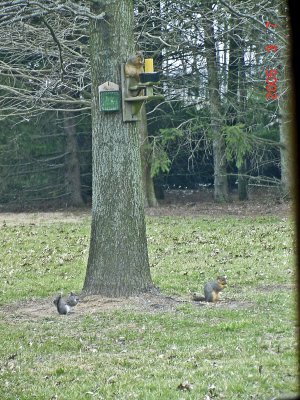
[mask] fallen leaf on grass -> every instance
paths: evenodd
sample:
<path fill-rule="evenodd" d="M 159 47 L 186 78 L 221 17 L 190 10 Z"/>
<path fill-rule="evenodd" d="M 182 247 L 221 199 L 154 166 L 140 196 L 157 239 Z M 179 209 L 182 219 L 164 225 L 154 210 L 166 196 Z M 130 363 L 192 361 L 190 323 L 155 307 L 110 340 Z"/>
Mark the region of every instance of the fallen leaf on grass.
<path fill-rule="evenodd" d="M 208 386 L 208 394 L 206 396 L 205 400 L 210 400 L 216 397 L 217 397 L 217 393 L 215 385 L 212 384 Z"/>

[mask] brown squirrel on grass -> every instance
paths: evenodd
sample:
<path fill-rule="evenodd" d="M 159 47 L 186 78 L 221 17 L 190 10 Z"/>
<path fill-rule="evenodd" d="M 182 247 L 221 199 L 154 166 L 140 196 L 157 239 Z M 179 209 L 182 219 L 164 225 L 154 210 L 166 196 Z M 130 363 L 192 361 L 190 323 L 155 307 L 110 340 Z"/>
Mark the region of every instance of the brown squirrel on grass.
<path fill-rule="evenodd" d="M 139 74 L 144 72 L 144 67 L 143 69 L 144 63 L 144 59 L 143 52 L 141 51 L 137 51 L 135 55 L 129 57 L 125 65 L 125 75 L 128 79 L 130 77 L 139 80 Z"/>
<path fill-rule="evenodd" d="M 216 302 L 220 300 L 220 293 L 227 285 L 227 277 L 225 276 L 218 276 L 216 280 L 214 280 L 207 282 L 204 286 L 204 296 L 202 296 L 197 293 L 193 293 L 192 298 L 192 300 L 197 301 Z"/>

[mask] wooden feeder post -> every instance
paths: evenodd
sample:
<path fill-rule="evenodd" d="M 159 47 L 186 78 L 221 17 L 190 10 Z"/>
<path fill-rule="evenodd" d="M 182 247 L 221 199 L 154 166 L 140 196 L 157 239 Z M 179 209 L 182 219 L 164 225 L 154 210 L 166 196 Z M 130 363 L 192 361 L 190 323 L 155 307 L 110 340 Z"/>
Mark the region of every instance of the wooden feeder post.
<path fill-rule="evenodd" d="M 163 99 L 164 97 L 160 95 L 153 95 L 153 86 L 159 83 L 159 72 L 153 72 L 153 59 L 145 59 L 145 72 L 139 74 L 139 80 L 134 77 L 126 77 L 125 72 L 125 63 L 121 67 L 121 77 L 122 97 L 122 101 L 123 121 L 125 122 L 136 121 L 140 120 L 140 110 L 144 102 L 154 99 Z"/>

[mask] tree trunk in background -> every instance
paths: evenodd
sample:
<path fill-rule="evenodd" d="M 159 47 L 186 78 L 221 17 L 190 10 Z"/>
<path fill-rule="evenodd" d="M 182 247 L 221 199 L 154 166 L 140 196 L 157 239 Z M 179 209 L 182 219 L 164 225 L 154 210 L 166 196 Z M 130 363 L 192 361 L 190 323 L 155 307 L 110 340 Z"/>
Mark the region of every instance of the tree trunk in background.
<path fill-rule="evenodd" d="M 155 194 L 153 178 L 151 174 L 152 153 L 151 148 L 151 144 L 149 140 L 147 117 L 147 110 L 152 110 L 151 102 L 141 108 L 141 120 L 138 126 L 141 137 L 141 151 L 142 169 L 143 181 L 144 201 L 145 207 L 158 207 L 159 205 Z M 148 3 L 138 5 L 138 11 L 140 16 L 139 26 L 137 27 L 143 26 L 143 30 L 149 31 L 153 36 L 160 37 L 161 35 L 161 29 L 160 0 L 155 0 Z M 162 57 L 161 56 L 161 43 L 151 39 L 149 44 L 149 38 L 146 38 L 146 48 L 141 49 L 145 52 L 145 58 L 154 58 L 154 71 L 161 70 Z M 148 17 L 152 14 L 156 16 L 156 21 L 154 26 L 153 24 L 153 20 Z M 143 36 L 143 32 L 138 31 L 139 35 Z"/>
<path fill-rule="evenodd" d="M 67 190 L 69 194 L 69 205 L 76 207 L 80 207 L 84 204 L 81 193 L 80 168 L 80 163 L 78 155 L 78 146 L 76 134 L 76 122 L 74 117 L 74 113 L 64 111 L 64 129 L 66 136 L 66 173 L 66 184 Z"/>
<path fill-rule="evenodd" d="M 215 201 L 221 202 L 228 201 L 228 184 L 226 167 L 227 165 L 225 154 L 225 142 L 221 131 L 222 129 L 222 115 L 220 93 L 219 89 L 218 71 L 216 51 L 216 45 L 214 35 L 213 17 L 202 18 L 202 25 L 204 32 L 204 42 L 208 76 L 208 83 L 210 107 L 211 119 L 211 127 L 213 138 L 214 177 L 214 195 Z M 208 14 L 212 12 L 212 4 L 210 0 L 205 2 Z"/>
<path fill-rule="evenodd" d="M 228 98 L 229 104 L 227 112 L 227 125 L 231 126 L 244 123 L 244 117 L 247 93 L 245 83 L 246 81 L 244 59 L 244 46 L 243 39 L 244 32 L 239 26 L 239 22 L 236 17 L 237 16 L 232 15 L 231 20 L 232 27 L 230 32 L 229 47 L 228 83 Z M 242 165 L 238 166 L 238 192 L 239 200 L 248 200 L 248 179 L 245 175 L 247 174 L 247 155 L 245 155 Z"/>
<path fill-rule="evenodd" d="M 148 136 L 147 119 L 145 104 L 141 110 L 141 120 L 139 123 L 139 127 L 141 139 L 141 149 L 142 171 L 143 190 L 144 196 L 144 203 L 145 207 L 158 207 L 158 202 L 156 198 L 154 187 L 153 179 L 151 175 L 151 160 L 152 150 L 151 150 Z"/>
<path fill-rule="evenodd" d="M 242 30 L 238 29 L 239 43 L 238 51 L 239 63 L 239 118 L 241 123 L 245 123 L 245 118 L 247 99 L 246 74 L 246 68 L 244 60 L 244 41 L 239 39 L 243 37 L 242 36 Z M 245 175 L 248 175 L 249 156 L 246 154 L 242 165 L 238 169 L 238 192 L 239 200 L 245 201 L 249 199 L 248 188 L 249 178 Z"/>
<path fill-rule="evenodd" d="M 227 84 L 226 105 L 227 103 L 226 112 L 226 126 L 235 126 L 238 122 L 238 80 L 239 76 L 238 53 L 238 47 L 236 31 L 235 23 L 235 19 L 233 15 L 228 21 L 228 29 L 229 41 L 228 52 L 229 58 L 228 65 Z M 232 160 L 232 165 L 230 170 L 233 174 L 234 186 L 236 182 L 235 166 L 236 168 L 236 160 Z M 241 176 L 238 174 L 238 178 Z M 240 182 L 239 178 L 237 182 Z"/>
<path fill-rule="evenodd" d="M 291 167 L 290 139 L 291 125 L 291 119 L 289 114 L 291 97 L 290 84 L 289 57 L 290 47 L 289 49 L 290 43 L 283 47 L 280 53 L 282 69 L 279 71 L 278 76 L 279 115 L 280 115 L 279 121 L 280 140 L 281 144 L 280 148 L 281 168 L 281 188 L 283 196 L 289 197 L 291 194 L 291 173 L 290 175 Z M 279 2 L 279 13 L 281 17 L 281 26 L 280 27 L 285 35 L 288 28 L 287 15 L 287 4 L 284 2 Z"/>
<path fill-rule="evenodd" d="M 133 28 L 133 0 L 92 0 L 91 5 L 92 11 L 99 14 L 105 11 L 105 20 L 90 20 L 90 50 L 92 83 L 93 185 L 92 220 L 90 248 L 88 263 L 83 292 L 87 294 L 99 294 L 105 296 L 127 296 L 149 290 L 152 284 L 148 259 L 143 199 L 141 171 L 140 140 L 135 122 L 122 122 L 122 112 L 106 113 L 99 111 L 98 86 L 108 80 L 120 84 L 120 67 L 134 51 Z"/>
<path fill-rule="evenodd" d="M 238 39 L 236 30 L 234 26 L 235 20 L 232 16 L 231 23 L 233 26 L 230 31 L 229 46 L 229 54 L 228 77 L 228 86 L 227 97 L 228 101 L 227 116 L 227 125 L 233 126 L 237 124 L 238 114 L 238 95 L 239 81 L 238 83 L 239 75 L 239 62 L 238 43 Z"/>
<path fill-rule="evenodd" d="M 245 176 L 247 173 L 248 168 L 247 167 L 247 160 L 244 160 L 243 164 L 238 168 L 238 196 L 239 200 L 243 201 L 249 199 L 248 192 L 248 181 L 249 179 Z"/>
<path fill-rule="evenodd" d="M 290 161 L 291 163 L 290 157 L 289 146 L 290 148 L 289 137 L 291 128 L 289 120 L 288 109 L 290 109 L 287 99 L 280 98 L 279 102 L 280 122 L 280 140 L 281 144 L 280 148 L 281 168 L 281 189 L 283 195 L 289 197 L 291 190 Z M 282 97 L 286 97 L 283 94 Z"/>

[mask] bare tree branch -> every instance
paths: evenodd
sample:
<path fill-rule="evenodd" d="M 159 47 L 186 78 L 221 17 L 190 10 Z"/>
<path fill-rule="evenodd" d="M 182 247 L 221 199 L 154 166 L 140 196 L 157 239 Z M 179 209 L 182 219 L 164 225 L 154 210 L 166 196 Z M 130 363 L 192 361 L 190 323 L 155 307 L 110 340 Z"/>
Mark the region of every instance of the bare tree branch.
<path fill-rule="evenodd" d="M 222 4 L 228 9 L 235 15 L 239 17 L 243 17 L 249 19 L 253 21 L 262 29 L 266 30 L 265 22 L 260 20 L 255 16 L 251 14 L 246 13 L 239 11 L 234 7 L 226 0 L 220 0 L 218 1 Z M 274 36 L 278 38 L 282 44 L 287 45 L 288 42 L 285 37 L 284 37 L 274 30 L 274 33 L 273 31 Z M 244 10 L 244 5 L 242 2 L 241 5 Z"/>
<path fill-rule="evenodd" d="M 105 14 L 104 12 L 96 15 L 90 12 L 89 8 L 71 1 L 63 1 L 63 2 L 51 0 L 44 1 L 24 0 L 17 0 L 13 1 L 0 1 L 0 26 L 5 26 L 14 23 L 30 19 L 44 16 L 54 12 L 59 13 L 67 12 L 74 16 L 87 19 L 104 20 Z"/>

